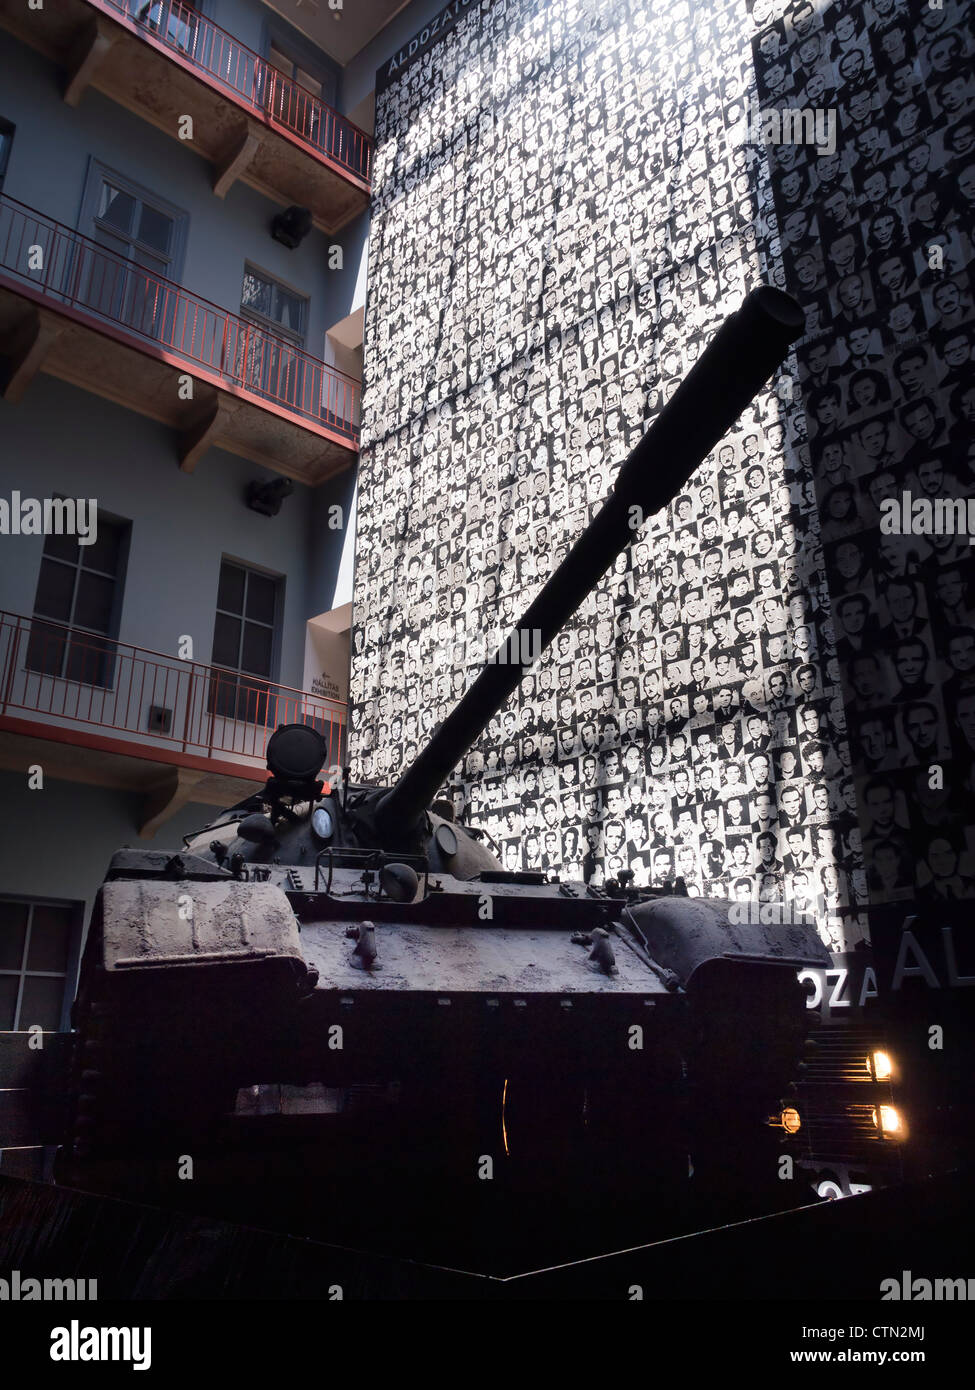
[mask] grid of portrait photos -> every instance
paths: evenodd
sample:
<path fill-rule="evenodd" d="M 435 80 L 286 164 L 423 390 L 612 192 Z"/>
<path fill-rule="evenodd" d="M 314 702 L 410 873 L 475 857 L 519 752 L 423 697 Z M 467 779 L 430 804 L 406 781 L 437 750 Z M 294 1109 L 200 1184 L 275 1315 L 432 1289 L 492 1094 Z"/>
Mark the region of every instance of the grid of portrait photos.
<path fill-rule="evenodd" d="M 353 635 L 353 776 L 386 784 L 408 765 L 598 510 L 619 465 L 667 401 L 720 324 L 756 283 L 787 285 L 767 150 L 742 134 L 742 114 L 755 89 L 753 48 L 770 19 L 727 0 L 709 6 L 495 0 L 477 8 L 471 7 L 379 93 Z M 532 868 L 600 886 L 631 870 L 638 885 L 683 883 L 689 894 L 740 898 L 814 913 L 833 949 L 848 949 L 864 936 L 867 887 L 803 394 L 792 357 L 666 509 L 648 521 L 468 754 L 445 789 L 459 817 L 489 834 L 506 869 Z"/>
<path fill-rule="evenodd" d="M 755 43 L 760 105 L 832 107 L 840 116 L 834 152 L 820 155 L 806 146 L 772 147 L 772 174 L 788 283 L 803 303 L 813 329 L 799 346 L 798 357 L 839 657 L 846 696 L 871 903 L 907 900 L 936 903 L 975 896 L 975 578 L 969 534 L 943 529 L 926 535 L 885 529 L 901 522 L 885 505 L 890 499 L 949 503 L 954 523 L 975 496 L 975 311 L 972 274 L 975 198 L 975 8 L 947 0 L 936 9 L 925 0 L 874 0 L 769 16 Z"/>

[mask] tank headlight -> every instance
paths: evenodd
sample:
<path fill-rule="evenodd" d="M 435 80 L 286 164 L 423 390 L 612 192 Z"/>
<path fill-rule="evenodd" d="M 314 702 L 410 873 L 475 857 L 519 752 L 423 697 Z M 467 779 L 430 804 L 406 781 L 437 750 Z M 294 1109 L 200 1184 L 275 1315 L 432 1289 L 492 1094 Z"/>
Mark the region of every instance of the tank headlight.
<path fill-rule="evenodd" d="M 896 1107 L 889 1105 L 882 1105 L 873 1109 L 873 1120 L 883 1136 L 893 1138 L 903 1136 L 904 1130 L 903 1121 L 899 1112 Z"/>
<path fill-rule="evenodd" d="M 781 1111 L 780 1120 L 781 1127 L 789 1134 L 792 1135 L 798 1132 L 801 1126 L 801 1120 L 798 1111 L 793 1107 L 786 1107 Z"/>
<path fill-rule="evenodd" d="M 888 1053 L 882 1050 L 875 1050 L 870 1056 L 868 1064 L 871 1074 L 876 1081 L 887 1081 L 891 1079 L 893 1072 L 892 1061 Z"/>

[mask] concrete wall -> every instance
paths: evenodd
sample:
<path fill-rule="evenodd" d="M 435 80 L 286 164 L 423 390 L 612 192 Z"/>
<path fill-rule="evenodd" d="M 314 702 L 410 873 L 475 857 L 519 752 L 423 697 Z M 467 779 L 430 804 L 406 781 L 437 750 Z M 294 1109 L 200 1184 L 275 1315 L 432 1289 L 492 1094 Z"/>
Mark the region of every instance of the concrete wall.
<path fill-rule="evenodd" d="M 42 790 L 28 790 L 25 776 L 0 771 L 0 798 L 5 809 L 5 829 L 0 841 L 0 892 L 10 896 L 39 896 L 85 903 L 85 923 L 113 852 L 125 845 L 151 849 L 180 849 L 182 836 L 203 826 L 216 815 L 211 808 L 191 805 L 168 821 L 151 840 L 139 840 L 137 819 L 141 801 L 138 796 L 100 787 L 48 780 Z"/>
<path fill-rule="evenodd" d="M 310 495 L 310 544 L 308 570 L 307 615 L 313 616 L 330 610 L 351 600 L 351 587 L 348 577 L 350 563 L 349 554 L 354 543 L 354 526 L 355 473 L 350 471 L 323 484 Z M 345 525 L 342 531 L 330 529 L 330 510 L 335 504 L 342 508 Z"/>
<path fill-rule="evenodd" d="M 178 469 L 169 429 L 51 377 L 39 375 L 20 405 L 0 404 L 0 421 L 5 461 L 0 468 L 0 487 L 43 498 L 54 493 L 97 498 L 100 507 L 133 523 L 119 635 L 120 640 L 175 656 L 180 635 L 191 635 L 195 660 L 210 661 L 220 559 L 225 555 L 285 576 L 279 681 L 300 687 L 303 664 L 304 619 L 309 615 L 305 571 L 315 505 L 311 489 L 297 485 L 275 518 L 264 517 L 244 506 L 246 483 L 265 474 L 255 465 L 219 450 L 208 451 L 192 475 Z M 2 539 L 6 561 L 0 570 L 0 607 L 23 614 L 32 613 L 44 538 L 12 535 Z M 332 569 L 339 564 L 341 534 L 325 530 L 316 535 L 313 552 L 333 552 Z"/>

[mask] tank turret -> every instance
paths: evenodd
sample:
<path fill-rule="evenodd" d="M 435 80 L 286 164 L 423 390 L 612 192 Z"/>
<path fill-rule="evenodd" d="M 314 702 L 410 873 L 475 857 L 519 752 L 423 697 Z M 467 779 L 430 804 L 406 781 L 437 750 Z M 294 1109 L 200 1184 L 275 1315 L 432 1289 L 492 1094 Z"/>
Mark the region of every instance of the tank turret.
<path fill-rule="evenodd" d="M 762 286 L 726 321 L 620 470 L 605 504 L 414 762 L 391 788 L 321 781 L 325 743 L 311 726 L 282 726 L 267 744 L 269 780 L 255 795 L 188 839 L 181 854 L 125 849 L 114 856 L 93 914 L 75 1012 L 77 1066 L 65 1171 L 84 1185 L 157 1196 L 160 1168 L 187 1152 L 211 1154 L 210 1181 L 193 1183 L 209 1211 L 254 1217 L 254 1172 L 282 1178 L 272 1191 L 262 1182 L 260 1219 L 336 1238 L 347 1203 L 329 1204 L 329 1223 L 310 1215 L 309 1191 L 339 1193 L 350 1172 L 376 1197 L 398 1177 L 443 1206 L 445 1185 L 468 1193 L 475 1161 L 489 1157 L 506 1190 L 591 1189 L 595 1173 L 608 1194 L 717 1185 L 735 1191 L 776 1176 L 770 1148 L 785 1132 L 770 1127 L 795 1070 L 806 1022 L 797 972 L 829 958 L 809 920 L 765 925 L 722 902 L 634 884 L 632 873 L 599 886 L 502 869 L 483 831 L 454 822 L 436 793 L 532 664 L 646 520 L 676 493 L 783 360 L 804 322 L 792 298 Z"/>

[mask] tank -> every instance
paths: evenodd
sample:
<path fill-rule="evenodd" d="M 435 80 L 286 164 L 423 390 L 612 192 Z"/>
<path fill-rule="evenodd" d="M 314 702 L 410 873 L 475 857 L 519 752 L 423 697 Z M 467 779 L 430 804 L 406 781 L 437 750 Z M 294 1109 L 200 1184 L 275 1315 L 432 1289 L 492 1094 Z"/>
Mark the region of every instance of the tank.
<path fill-rule="evenodd" d="M 501 1209 L 558 1225 L 567 1195 L 577 1211 L 607 1211 L 651 1192 L 658 1218 L 678 1209 L 669 1198 L 720 1192 L 735 1202 L 770 1184 L 788 1127 L 781 1118 L 807 1030 L 799 971 L 829 963 L 814 925 L 750 925 L 724 901 L 687 896 L 680 884 L 637 888 L 631 872 L 599 885 L 503 870 L 483 830 L 456 822 L 439 794 L 491 717 L 646 519 L 673 498 L 785 357 L 804 320 L 790 296 L 761 285 L 723 325 L 623 466 L 601 509 L 429 742 L 391 788 L 322 774 L 327 745 L 310 725 L 281 726 L 267 743 L 267 784 L 188 840 L 181 854 L 124 848 L 113 857 L 93 915 L 74 1012 L 75 1083 L 60 1177 L 91 1188 L 183 1202 L 205 1190 L 207 1208 L 335 1237 L 372 1224 L 388 1243 L 402 1226 L 403 1192 L 424 1216 L 404 1242 L 450 1230 L 461 1193 L 492 1229 Z"/>

